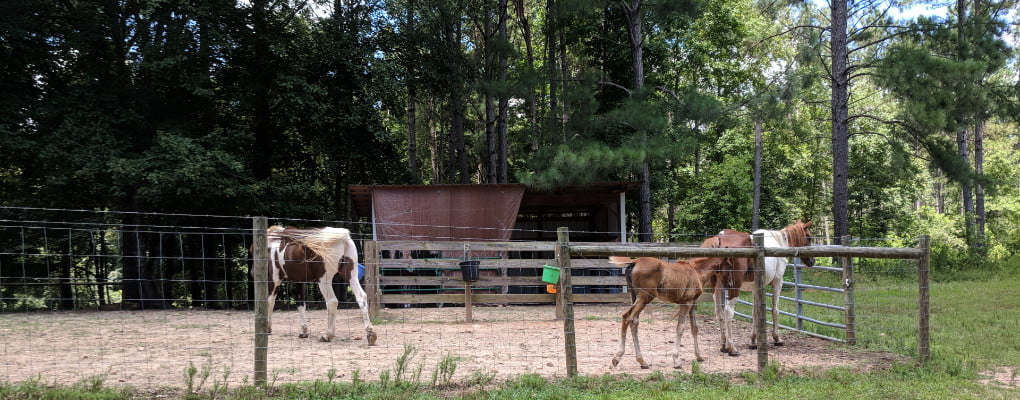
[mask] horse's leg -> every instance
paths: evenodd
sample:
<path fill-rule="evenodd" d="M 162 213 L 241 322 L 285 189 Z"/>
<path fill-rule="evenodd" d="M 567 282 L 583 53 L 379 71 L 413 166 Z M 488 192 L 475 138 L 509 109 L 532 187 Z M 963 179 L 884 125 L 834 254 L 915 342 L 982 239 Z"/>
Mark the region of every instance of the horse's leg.
<path fill-rule="evenodd" d="M 612 360 L 612 365 L 613 367 L 617 366 L 621 358 L 625 352 L 627 332 L 631 321 L 631 316 L 636 304 L 628 308 L 622 316 L 621 321 L 620 346 L 619 350 Z"/>
<path fill-rule="evenodd" d="M 648 303 L 654 299 L 647 299 L 643 296 L 639 296 L 638 302 L 635 304 L 633 312 L 630 319 L 630 327 L 631 335 L 633 338 L 633 344 L 635 351 L 636 358 L 642 369 L 648 369 L 649 367 L 645 361 L 641 352 L 638 333 L 639 329 L 639 318 L 640 314 Z"/>
<path fill-rule="evenodd" d="M 268 333 L 272 334 L 272 325 L 271 316 L 273 312 L 275 304 L 277 289 L 279 286 L 274 282 L 269 290 L 269 294 L 267 300 L 268 311 L 267 314 L 267 319 Z"/>
<path fill-rule="evenodd" d="M 780 339 L 778 335 L 779 317 L 779 301 L 782 289 L 783 274 L 777 274 L 777 275 L 773 282 L 772 311 L 772 315 L 773 323 L 771 327 L 771 333 L 773 340 L 773 344 L 776 346 L 783 346 L 784 344 Z"/>
<path fill-rule="evenodd" d="M 309 338 L 309 330 L 306 316 L 307 300 L 307 284 L 304 282 L 297 282 L 297 292 L 296 296 L 298 304 L 298 309 L 299 311 L 301 328 L 300 329 L 299 338 Z"/>
<path fill-rule="evenodd" d="M 713 301 L 715 309 L 715 313 L 717 324 L 720 328 L 720 336 L 721 334 L 720 343 L 721 343 L 720 352 L 727 353 L 727 347 L 728 343 L 727 332 L 725 328 L 724 315 L 725 299 L 726 295 L 722 292 L 726 289 L 717 284 L 713 289 Z"/>
<path fill-rule="evenodd" d="M 374 332 L 370 316 L 368 310 L 367 294 L 362 287 L 358 279 L 358 267 L 355 265 L 348 278 L 348 283 L 355 296 L 357 302 L 362 314 L 365 328 L 367 341 L 369 346 L 375 346 L 378 335 Z"/>
<path fill-rule="evenodd" d="M 282 283 L 282 279 L 280 275 L 280 269 L 283 264 L 282 256 L 277 248 L 270 243 L 268 247 L 270 248 L 268 262 L 269 272 L 268 276 L 269 282 L 267 302 L 268 309 L 267 316 L 268 333 L 272 334 L 272 322 L 271 317 L 274 309 L 277 296 L 277 291 Z"/>
<path fill-rule="evenodd" d="M 685 323 L 689 314 L 690 304 L 680 304 L 680 309 L 675 317 L 677 317 L 676 336 L 674 343 L 673 350 L 671 354 L 673 361 L 673 367 L 676 369 L 681 369 L 680 356 L 681 341 L 684 329 L 686 328 Z"/>
<path fill-rule="evenodd" d="M 732 335 L 731 324 L 735 310 L 733 308 L 737 298 L 729 299 L 729 290 L 720 285 L 714 289 L 713 296 L 715 307 L 717 322 L 720 328 L 721 340 L 721 346 L 720 351 L 731 356 L 738 356 L 739 354 L 735 349 L 732 342 Z"/>
<path fill-rule="evenodd" d="M 636 294 L 636 299 L 634 303 L 623 315 L 621 319 L 621 323 L 620 346 L 619 350 L 612 360 L 612 366 L 616 366 L 625 352 L 628 328 L 631 332 L 633 337 L 636 355 L 636 359 L 643 369 L 649 368 L 641 355 L 639 342 L 637 333 L 638 333 L 639 316 L 645 305 L 653 299 L 647 299 L 644 295 Z"/>
<path fill-rule="evenodd" d="M 689 312 L 689 318 L 690 322 L 696 360 L 700 362 L 704 361 L 704 358 L 701 356 L 698 341 L 698 329 L 695 315 L 696 303 L 692 303 Z"/>
<path fill-rule="evenodd" d="M 328 315 L 327 318 L 327 331 L 325 336 L 320 337 L 320 341 L 329 342 L 335 338 L 335 322 L 338 305 L 338 301 L 332 287 L 332 282 L 333 274 L 328 273 L 319 279 L 318 283 L 319 289 L 325 300 Z"/>
<path fill-rule="evenodd" d="M 366 338 L 369 346 L 373 346 L 376 344 L 377 336 L 373 329 L 370 315 L 368 309 L 368 302 L 367 295 L 360 283 L 358 277 L 359 272 L 358 263 L 358 252 L 355 244 L 353 240 L 348 238 L 345 244 L 344 256 L 350 259 L 351 266 L 348 278 L 348 283 L 355 297 L 362 314 L 366 333 Z"/>

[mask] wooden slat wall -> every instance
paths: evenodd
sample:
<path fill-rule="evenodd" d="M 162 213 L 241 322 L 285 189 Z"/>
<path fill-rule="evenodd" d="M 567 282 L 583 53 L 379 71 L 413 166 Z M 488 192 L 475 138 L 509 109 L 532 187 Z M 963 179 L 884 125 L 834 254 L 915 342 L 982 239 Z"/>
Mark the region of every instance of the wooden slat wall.
<path fill-rule="evenodd" d="M 471 254 L 475 252 L 491 255 L 496 251 L 501 257 L 478 258 L 481 273 L 478 281 L 474 282 L 471 299 L 474 304 L 502 304 L 519 303 L 528 304 L 555 303 L 554 295 L 549 293 L 533 294 L 507 294 L 508 288 L 515 286 L 542 287 L 544 292 L 545 285 L 540 276 L 507 276 L 508 269 L 521 268 L 541 269 L 543 265 L 556 265 L 554 258 L 525 259 L 509 258 L 510 253 L 528 252 L 553 252 L 555 243 L 551 242 L 437 242 L 415 241 L 375 241 L 366 243 L 364 258 L 365 267 L 373 271 L 366 272 L 366 289 L 373 304 L 373 314 L 377 314 L 379 307 L 384 304 L 456 304 L 465 302 L 465 283 L 461 278 L 459 263 L 464 260 L 459 258 L 428 258 L 424 259 L 382 258 L 382 254 L 393 255 L 397 251 L 407 255 L 413 252 L 444 252 L 448 255 L 466 253 L 465 259 L 472 259 Z M 626 286 L 624 275 L 613 276 L 573 276 L 572 284 L 576 286 Z M 622 293 L 602 294 L 575 294 L 574 301 L 584 303 L 630 303 L 630 294 Z M 610 264 L 605 257 L 593 258 L 579 258 L 571 261 L 573 269 L 606 270 L 620 270 L 620 265 Z M 400 286 L 425 286 L 430 293 L 382 293 L 381 288 L 391 288 Z M 431 269 L 437 275 L 396 276 L 384 274 L 397 270 L 429 274 Z"/>

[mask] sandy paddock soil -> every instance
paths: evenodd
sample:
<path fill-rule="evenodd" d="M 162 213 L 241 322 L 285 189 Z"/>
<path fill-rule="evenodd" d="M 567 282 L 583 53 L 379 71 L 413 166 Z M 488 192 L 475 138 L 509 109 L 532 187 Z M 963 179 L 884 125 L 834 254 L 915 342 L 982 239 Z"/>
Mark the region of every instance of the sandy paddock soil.
<path fill-rule="evenodd" d="M 204 387 L 225 383 L 234 386 L 251 381 L 253 374 L 254 312 L 246 311 L 164 311 L 55 312 L 0 314 L 0 381 L 13 382 L 39 377 L 46 381 L 67 384 L 102 374 L 109 385 L 124 384 L 145 388 L 186 386 L 185 373 L 190 364 L 210 372 Z M 298 313 L 290 310 L 273 314 L 274 334 L 270 337 L 269 380 L 278 383 L 332 378 L 349 382 L 356 374 L 361 380 L 378 380 L 382 373 L 395 374 L 398 358 L 409 348 L 413 350 L 405 379 L 419 371 L 422 382 L 430 382 L 439 362 L 445 357 L 457 361 L 453 381 L 465 381 L 478 374 L 493 375 L 497 380 L 531 372 L 555 378 L 566 375 L 562 321 L 555 320 L 552 306 L 475 306 L 473 323 L 464 322 L 465 313 L 462 307 L 384 309 L 375 328 L 379 336 L 377 346 L 367 347 L 359 312 L 349 309 L 339 310 L 337 340 L 329 343 L 298 338 Z M 645 375 L 655 371 L 672 372 L 670 352 L 675 335 L 674 307 L 652 305 L 641 315 L 642 352 L 652 368 L 640 370 L 628 339 L 627 352 L 617 368 L 609 367 L 613 354 L 619 349 L 619 316 L 626 310 L 624 305 L 577 305 L 575 309 L 578 369 L 582 375 L 620 374 Z M 783 332 L 786 346 L 770 349 L 769 358 L 793 371 L 841 366 L 863 369 L 883 368 L 896 360 L 910 361 L 901 356 L 850 349 L 817 339 Z M 699 315 L 699 343 L 705 360 L 700 367 L 705 372 L 754 372 L 757 353 L 745 349 L 737 358 L 718 353 L 719 335 L 713 316 Z M 689 328 L 682 339 L 683 370 L 689 372 L 694 355 Z M 325 331 L 325 311 L 310 310 L 310 328 L 315 338 Z M 743 346 L 750 338 L 750 324 L 736 321 L 736 339 Z M 710 310 L 712 304 L 703 304 L 698 310 Z"/>

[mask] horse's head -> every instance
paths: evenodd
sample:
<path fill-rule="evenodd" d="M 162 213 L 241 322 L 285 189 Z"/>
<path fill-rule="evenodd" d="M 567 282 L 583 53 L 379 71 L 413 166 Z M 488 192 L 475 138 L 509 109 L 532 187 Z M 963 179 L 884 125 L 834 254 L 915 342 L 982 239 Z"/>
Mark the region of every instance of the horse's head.
<path fill-rule="evenodd" d="M 811 246 L 812 240 L 812 236 L 810 228 L 814 222 L 810 220 L 803 222 L 799 219 L 793 224 L 785 228 L 790 247 L 804 247 Z M 814 266 L 814 257 L 800 257 L 804 264 L 810 267 Z"/>

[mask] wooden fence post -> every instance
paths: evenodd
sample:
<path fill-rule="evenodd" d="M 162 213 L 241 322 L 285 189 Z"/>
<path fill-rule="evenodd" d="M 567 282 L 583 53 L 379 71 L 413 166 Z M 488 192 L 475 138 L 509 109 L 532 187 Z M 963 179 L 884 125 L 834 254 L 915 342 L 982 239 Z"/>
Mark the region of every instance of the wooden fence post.
<path fill-rule="evenodd" d="M 571 274 L 569 243 L 569 229 L 561 226 L 557 231 L 557 242 L 555 250 L 555 255 L 560 272 L 560 277 L 558 293 L 562 298 L 564 329 L 564 343 L 565 347 L 567 375 L 573 377 L 578 375 L 575 331 Z"/>
<path fill-rule="evenodd" d="M 842 257 L 840 260 L 844 282 L 845 329 L 845 339 L 847 344 L 852 345 L 856 345 L 855 319 L 855 301 L 854 288 L 855 284 L 852 260 L 850 257 Z M 841 238 L 841 244 L 848 247 L 851 243 L 851 237 L 848 235 Z"/>
<path fill-rule="evenodd" d="M 267 367 L 269 331 L 270 326 L 268 306 L 268 281 L 267 218 L 263 217 L 253 217 L 253 251 L 251 255 L 253 262 L 253 277 L 254 289 L 253 293 L 255 306 L 254 367 L 254 382 L 256 386 L 267 386 Z"/>
<path fill-rule="evenodd" d="M 918 259 L 919 301 L 919 320 L 918 343 L 918 356 L 920 364 L 930 361 L 930 333 L 929 329 L 930 307 L 930 274 L 930 237 L 927 235 L 920 236 L 918 246 L 922 253 Z"/>
<path fill-rule="evenodd" d="M 366 241 L 364 247 L 364 263 L 365 267 L 364 286 L 368 303 L 369 318 L 374 319 L 378 318 L 379 312 L 381 305 L 381 289 L 379 283 L 379 266 L 380 262 L 378 241 Z"/>
<path fill-rule="evenodd" d="M 753 300 L 753 327 L 756 337 L 755 345 L 757 346 L 757 369 L 760 374 L 765 370 L 768 360 L 768 343 L 766 335 L 766 311 L 765 282 L 764 277 L 765 273 L 764 256 L 764 237 L 762 233 L 757 233 L 752 236 L 754 249 L 756 250 L 754 269 L 754 276 L 755 284 Z M 775 321 L 776 329 L 778 329 L 778 321 Z"/>
<path fill-rule="evenodd" d="M 464 281 L 465 289 L 464 293 L 465 295 L 464 301 L 465 305 L 465 322 L 469 323 L 473 322 L 473 316 L 472 282 L 468 281 Z M 465 261 L 470 259 L 470 247 L 468 243 L 464 243 L 464 251 L 461 259 Z"/>

